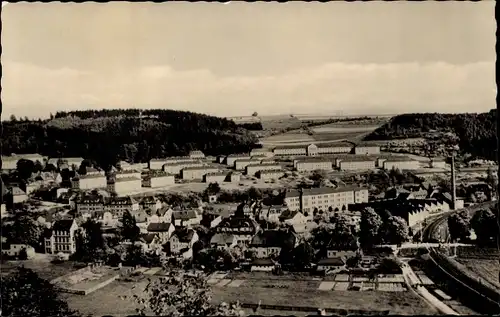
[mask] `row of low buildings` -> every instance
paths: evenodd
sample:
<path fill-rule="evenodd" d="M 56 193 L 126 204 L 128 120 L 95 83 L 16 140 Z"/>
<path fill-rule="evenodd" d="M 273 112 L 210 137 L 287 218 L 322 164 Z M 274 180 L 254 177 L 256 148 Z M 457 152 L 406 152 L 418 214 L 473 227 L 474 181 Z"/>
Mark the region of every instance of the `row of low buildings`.
<path fill-rule="evenodd" d="M 272 155 L 281 156 L 315 156 L 328 154 L 351 153 L 362 155 L 374 154 L 375 155 L 380 154 L 380 146 L 373 144 L 361 144 L 355 145 L 345 142 L 339 142 L 341 143 L 321 144 L 315 145 L 317 144 L 286 146 L 282 146 L 269 149 L 254 149 L 250 152 L 250 156 L 259 155 L 274 156 Z"/>

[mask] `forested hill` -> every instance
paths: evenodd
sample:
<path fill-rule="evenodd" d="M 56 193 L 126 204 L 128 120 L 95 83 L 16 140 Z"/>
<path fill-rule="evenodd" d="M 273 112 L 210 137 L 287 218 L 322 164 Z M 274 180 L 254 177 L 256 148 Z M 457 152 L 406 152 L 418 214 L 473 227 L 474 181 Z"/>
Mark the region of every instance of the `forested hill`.
<path fill-rule="evenodd" d="M 365 140 L 387 140 L 420 137 L 424 137 L 434 130 L 438 132 L 451 132 L 457 135 L 459 139 L 459 145 L 462 151 L 486 158 L 496 160 L 497 147 L 497 110 L 493 108 L 490 112 L 477 114 L 473 113 L 457 114 L 419 113 L 398 115 L 366 137 Z"/>
<path fill-rule="evenodd" d="M 190 150 L 199 149 L 210 155 L 234 153 L 248 151 L 255 146 L 257 139 L 247 130 L 238 126 L 231 120 L 196 113 L 168 110 L 115 110 L 59 112 L 48 121 L 13 121 L 3 122 L 2 154 L 38 153 L 52 157 L 82 157 L 95 160 L 104 167 L 121 159 L 137 162 L 145 162 L 151 158 L 158 158 L 173 155 L 186 155 Z"/>

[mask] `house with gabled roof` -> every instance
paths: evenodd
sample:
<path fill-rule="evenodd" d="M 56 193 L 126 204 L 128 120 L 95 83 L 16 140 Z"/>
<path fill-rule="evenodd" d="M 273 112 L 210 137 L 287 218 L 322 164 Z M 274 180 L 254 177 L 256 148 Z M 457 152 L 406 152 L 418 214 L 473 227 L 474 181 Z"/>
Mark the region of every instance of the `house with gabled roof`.
<path fill-rule="evenodd" d="M 267 258 L 279 255 L 283 247 L 288 246 L 291 250 L 297 245 L 298 239 L 292 231 L 288 230 L 281 230 L 264 230 L 257 233 L 252 239 L 249 245 L 249 247 L 255 251 L 257 258 Z"/>
<path fill-rule="evenodd" d="M 215 233 L 217 234 L 213 235 L 210 241 L 210 245 L 212 248 L 223 249 L 230 249 L 236 246 L 238 242 L 238 239 L 236 235 L 229 233 Z"/>
<path fill-rule="evenodd" d="M 53 223 L 50 229 L 46 229 L 44 233 L 44 240 L 45 252 L 49 254 L 55 254 L 60 253 L 73 254 L 76 250 L 76 233 L 79 229 L 79 225 L 75 219 L 61 219 L 63 220 L 58 220 Z"/>
<path fill-rule="evenodd" d="M 121 219 L 126 211 L 133 212 L 139 210 L 139 203 L 133 198 L 129 196 L 125 196 L 123 197 L 114 197 L 110 199 L 108 203 L 104 206 L 104 210 L 110 212 L 116 218 Z"/>
<path fill-rule="evenodd" d="M 147 228 L 147 232 L 151 234 L 157 234 L 160 242 L 163 244 L 167 242 L 168 242 L 175 230 L 175 226 L 171 223 L 150 223 Z"/>
<path fill-rule="evenodd" d="M 173 222 L 176 226 L 182 227 L 186 227 L 196 225 L 201 223 L 202 217 L 197 211 L 197 210 L 192 209 L 190 210 L 175 210 L 172 212 L 172 216 Z"/>
<path fill-rule="evenodd" d="M 154 211 L 158 211 L 161 207 L 162 209 L 162 204 L 160 200 L 154 196 L 146 196 L 142 198 L 139 204 L 144 209 L 149 209 Z"/>
<path fill-rule="evenodd" d="M 169 242 L 170 244 L 170 251 L 172 254 L 179 255 L 186 259 L 191 258 L 193 254 L 192 252 L 192 248 L 195 242 L 199 239 L 198 235 L 195 230 L 188 228 L 181 228 L 176 230 L 172 235 Z"/>

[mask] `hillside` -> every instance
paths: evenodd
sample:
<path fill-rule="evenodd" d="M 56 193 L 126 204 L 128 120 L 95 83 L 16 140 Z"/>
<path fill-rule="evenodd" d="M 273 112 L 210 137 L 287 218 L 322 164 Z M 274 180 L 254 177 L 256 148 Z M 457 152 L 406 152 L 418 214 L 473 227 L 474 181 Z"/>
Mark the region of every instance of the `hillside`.
<path fill-rule="evenodd" d="M 459 139 L 459 145 L 462 152 L 493 160 L 496 160 L 497 150 L 497 119 L 496 108 L 489 112 L 477 114 L 473 113 L 459 114 L 419 113 L 398 115 L 366 137 L 365 140 L 369 141 L 374 140 L 388 140 L 409 138 L 428 137 L 431 133 L 440 132 L 450 132 L 455 134 Z"/>
<path fill-rule="evenodd" d="M 168 110 L 150 110 L 142 111 L 132 109 L 128 110 L 115 110 L 59 112 L 51 120 L 41 121 L 17 121 L 3 122 L 2 153 L 38 153 L 52 157 L 82 157 L 92 159 L 104 167 L 121 159 L 137 162 L 144 162 L 152 158 L 187 154 L 190 150 L 199 149 L 210 155 L 224 154 L 247 151 L 258 141 L 248 130 L 237 126 L 234 122 L 226 119 L 188 112 Z"/>

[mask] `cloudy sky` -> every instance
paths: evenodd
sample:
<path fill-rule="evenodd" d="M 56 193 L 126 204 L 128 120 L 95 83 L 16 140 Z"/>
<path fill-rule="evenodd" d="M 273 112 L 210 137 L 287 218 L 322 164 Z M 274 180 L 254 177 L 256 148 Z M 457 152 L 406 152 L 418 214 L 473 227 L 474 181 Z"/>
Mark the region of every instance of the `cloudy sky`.
<path fill-rule="evenodd" d="M 419 111 L 445 112 L 486 111 L 495 107 L 495 36 L 494 1 L 475 2 L 446 2 L 272 3 L 114 3 L 102 4 L 22 3 L 10 4 L 2 9 L 2 88 L 3 116 L 45 117 L 59 110 L 116 108 L 121 107 L 181 109 L 224 116 L 259 114 L 331 114 L 341 112 L 345 114 L 389 114 Z"/>

